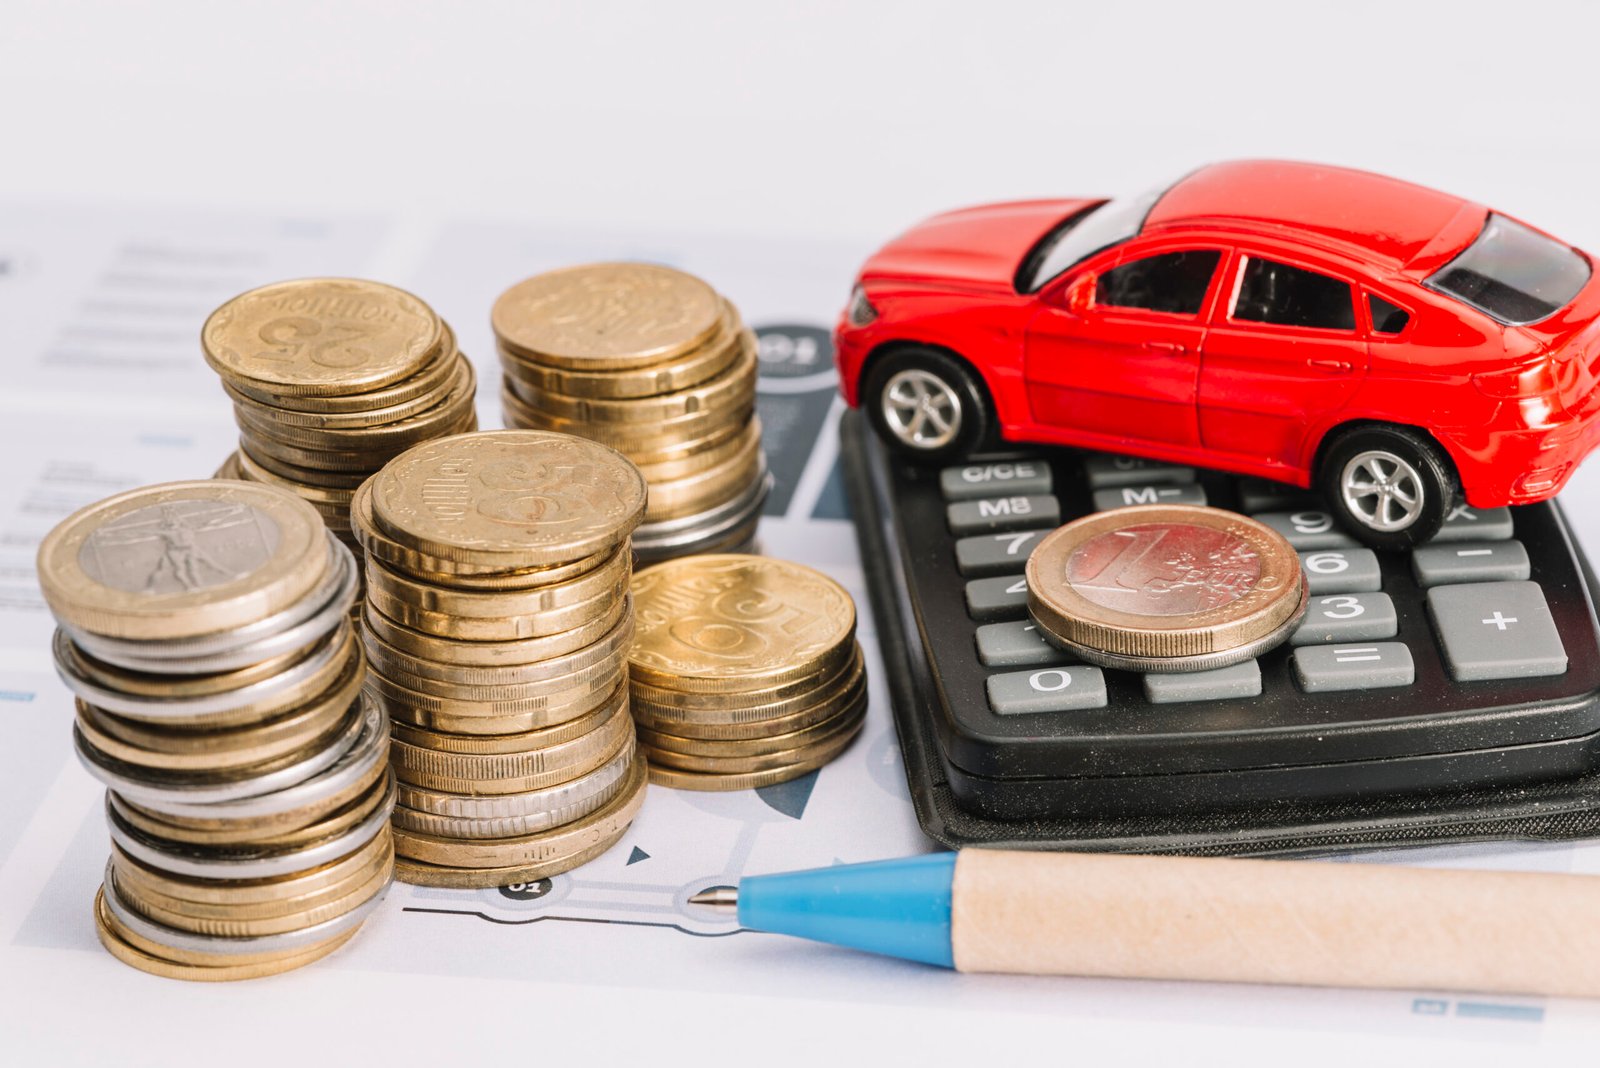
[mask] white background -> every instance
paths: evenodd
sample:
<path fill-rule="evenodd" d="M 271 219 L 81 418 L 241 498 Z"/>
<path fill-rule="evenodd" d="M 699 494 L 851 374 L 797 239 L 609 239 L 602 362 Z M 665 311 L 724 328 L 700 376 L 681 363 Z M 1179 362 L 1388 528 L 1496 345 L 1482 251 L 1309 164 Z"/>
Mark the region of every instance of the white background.
<path fill-rule="evenodd" d="M 1591 249 L 1600 249 L 1600 134 L 1596 133 L 1600 6 L 1550 3 L 1040 3 L 579 4 L 361 2 L 85 3 L 0 0 L 0 198 L 354 210 L 359 209 L 842 240 L 864 250 L 921 216 L 950 206 L 1015 196 L 1100 194 L 1137 189 L 1203 161 L 1254 154 L 1366 166 L 1484 201 Z M 524 1062 L 832 1059 L 844 1065 L 1098 1059 L 1156 1046 L 1201 1063 L 1232 1059 L 1240 1039 L 1193 1023 L 1141 1018 L 1138 985 L 1100 1022 L 990 1013 L 944 1024 L 903 1008 L 728 998 L 714 1007 L 660 994 L 532 984 L 514 1001 L 500 984 L 378 976 L 355 1005 L 329 975 L 307 971 L 300 1020 L 256 1019 L 248 988 L 204 992 L 173 986 L 171 1016 L 137 1037 L 96 1030 L 94 995 L 44 968 L 24 981 L 57 1008 L 0 1027 L 0 1062 L 56 1061 L 67 1050 L 108 1063 L 211 1056 L 222 1062 L 322 1059 L 294 1042 L 309 1029 L 346 1028 L 351 1040 L 341 1059 Z M 1525 1062 L 1538 1050 L 1452 1036 L 1448 1052 L 1410 1037 L 1300 1033 L 1282 1060 L 1434 1063 Z M 1568 1012 L 1539 1041 L 1580 1047 L 1600 1013 Z M 765 1040 L 731 1049 L 716 1040 L 719 1017 Z"/>

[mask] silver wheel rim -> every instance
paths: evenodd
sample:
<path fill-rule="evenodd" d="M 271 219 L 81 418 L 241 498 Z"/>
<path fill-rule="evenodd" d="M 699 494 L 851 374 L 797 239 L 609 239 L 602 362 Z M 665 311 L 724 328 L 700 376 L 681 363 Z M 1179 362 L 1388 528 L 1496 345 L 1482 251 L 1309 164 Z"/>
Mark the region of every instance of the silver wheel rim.
<path fill-rule="evenodd" d="M 962 426 L 962 400 L 953 387 L 938 375 L 926 370 L 912 368 L 895 372 L 886 383 L 881 396 L 882 415 L 889 430 L 902 444 L 918 450 L 935 450 L 947 446 L 957 438 Z"/>
<path fill-rule="evenodd" d="M 1346 509 L 1364 526 L 1374 531 L 1391 532 L 1404 530 L 1417 521 L 1426 503 L 1426 493 L 1421 475 L 1413 465 L 1398 455 L 1384 450 L 1368 450 L 1356 454 L 1345 464 L 1340 477 L 1340 490 Z"/>

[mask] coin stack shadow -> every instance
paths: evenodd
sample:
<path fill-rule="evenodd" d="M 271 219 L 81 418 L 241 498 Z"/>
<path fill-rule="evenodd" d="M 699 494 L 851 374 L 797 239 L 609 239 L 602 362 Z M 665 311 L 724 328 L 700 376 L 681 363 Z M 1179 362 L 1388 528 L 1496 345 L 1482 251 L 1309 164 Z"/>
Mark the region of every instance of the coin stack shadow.
<path fill-rule="evenodd" d="M 760 423 L 754 412 L 758 367 L 756 339 L 743 325 L 736 309 L 703 281 L 679 271 L 650 264 L 622 263 L 581 266 L 535 276 L 512 287 L 497 300 L 491 317 L 505 374 L 502 395 L 506 425 L 573 433 L 609 445 L 634 461 L 650 486 L 646 517 L 632 538 L 636 555 L 644 563 L 701 552 L 743 552 L 752 550 L 761 510 L 772 484 L 762 447 Z"/>
<path fill-rule="evenodd" d="M 476 429 L 476 378 L 471 364 L 459 350 L 453 331 L 421 300 L 395 287 L 350 279 L 307 279 L 279 283 L 247 292 L 218 308 L 202 331 L 203 351 L 232 401 L 240 434 L 239 449 L 227 458 L 213 477 L 253 481 L 285 488 L 311 503 L 331 530 L 358 553 L 349 524 L 349 503 L 357 487 L 392 457 L 420 441 Z M 384 323 L 380 332 L 368 320 Z"/>
<path fill-rule="evenodd" d="M 829 577 L 799 564 L 754 556 L 705 555 L 662 563 L 639 572 L 632 585 L 638 623 L 629 665 L 632 705 L 640 743 L 649 758 L 651 782 L 670 787 L 710 791 L 753 789 L 786 781 L 816 770 L 842 753 L 861 730 L 868 704 L 863 652 L 855 637 L 855 607 L 848 593 Z"/>
<path fill-rule="evenodd" d="M 368 574 L 363 636 L 369 656 L 368 696 L 393 719 L 392 764 L 400 784 L 394 817 L 398 877 L 407 882 L 446 887 L 495 887 L 542 878 L 576 867 L 613 845 L 627 829 L 643 798 L 647 780 L 628 709 L 627 652 L 635 628 L 628 588 L 633 563 L 628 536 L 644 512 L 645 487 L 636 470 L 612 450 L 569 435 L 513 430 L 470 434 L 428 443 L 401 455 L 359 490 L 352 510 Z"/>
<path fill-rule="evenodd" d="M 357 563 L 303 501 L 270 487 L 194 481 L 134 490 L 89 507 L 62 522 L 40 547 L 40 584 L 59 625 L 53 644 L 57 670 L 77 698 L 74 742 L 80 761 L 107 788 L 106 811 L 113 847 L 95 909 L 100 940 L 118 958 L 143 970 L 175 978 L 216 981 L 280 973 L 326 955 L 348 941 L 381 900 L 394 874 L 389 816 L 396 794 L 387 765 L 388 723 L 361 695 L 365 660 L 349 614 L 357 595 Z"/>

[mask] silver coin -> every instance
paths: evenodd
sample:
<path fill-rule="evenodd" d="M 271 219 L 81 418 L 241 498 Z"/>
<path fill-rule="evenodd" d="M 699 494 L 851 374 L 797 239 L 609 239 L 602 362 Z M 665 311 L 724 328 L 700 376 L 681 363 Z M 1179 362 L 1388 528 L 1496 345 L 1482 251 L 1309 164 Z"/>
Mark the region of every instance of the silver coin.
<path fill-rule="evenodd" d="M 675 520 L 660 524 L 642 525 L 633 532 L 632 543 L 635 551 L 642 554 L 675 550 L 701 542 L 708 542 L 730 533 L 759 514 L 775 481 L 769 473 L 736 501 L 738 509 L 728 509 L 724 506 L 681 520 Z"/>
<path fill-rule="evenodd" d="M 154 772 L 114 758 L 95 748 L 74 724 L 73 733 L 75 749 L 80 761 L 89 773 L 109 788 L 143 805 L 156 808 L 170 803 L 203 804 L 231 801 L 277 792 L 307 780 L 335 764 L 358 740 L 364 726 L 364 702 L 358 697 L 352 704 L 344 727 L 334 742 L 297 763 L 260 775 L 209 781 L 189 774 Z"/>
<path fill-rule="evenodd" d="M 305 780 L 274 791 L 224 802 L 197 802 L 162 798 L 157 800 L 132 798 L 142 807 L 157 813 L 181 819 L 254 819 L 267 817 L 309 806 L 342 792 L 369 775 L 375 765 L 386 762 L 389 748 L 388 719 L 381 710 L 362 699 L 364 709 L 361 730 L 354 743 L 324 770 Z"/>
<path fill-rule="evenodd" d="M 56 673 L 72 692 L 87 703 L 105 711 L 142 720 L 183 720 L 225 713 L 264 702 L 314 677 L 331 664 L 344 649 L 348 631 L 346 624 L 323 637 L 311 654 L 275 675 L 236 689 L 200 697 L 172 698 L 130 694 L 100 685 L 79 671 L 72 663 L 69 637 L 58 628 L 54 637 Z"/>
<path fill-rule="evenodd" d="M 106 818 L 112 841 L 127 855 L 154 869 L 172 874 L 215 880 L 257 879 L 292 875 L 345 857 L 369 843 L 389 825 L 394 795 L 392 788 L 387 798 L 361 823 L 339 836 L 287 851 L 256 848 L 203 847 L 157 839 L 137 829 L 126 821 L 118 810 L 115 795 L 107 793 Z"/>
<path fill-rule="evenodd" d="M 635 746 L 627 745 L 602 767 L 578 779 L 540 791 L 496 797 L 463 797 L 446 801 L 435 798 L 427 799 L 431 808 L 457 810 L 447 813 L 397 804 L 392 817 L 395 827 L 446 838 L 485 839 L 530 835 L 568 824 L 604 807 L 624 787 Z M 526 812 L 464 815 L 462 810 L 479 813 L 488 808 L 506 809 L 524 807 Z M 418 792 L 401 784 L 398 792 L 419 800 Z"/>
<path fill-rule="evenodd" d="M 403 806 L 415 813 L 464 822 L 536 818 L 549 811 L 580 802 L 594 791 L 606 789 L 605 784 L 624 775 L 635 750 L 635 744 L 625 742 L 617 753 L 600 768 L 574 780 L 539 790 L 512 794 L 475 796 L 446 794 L 440 791 L 422 790 L 401 782 L 397 788 L 397 808 Z"/>

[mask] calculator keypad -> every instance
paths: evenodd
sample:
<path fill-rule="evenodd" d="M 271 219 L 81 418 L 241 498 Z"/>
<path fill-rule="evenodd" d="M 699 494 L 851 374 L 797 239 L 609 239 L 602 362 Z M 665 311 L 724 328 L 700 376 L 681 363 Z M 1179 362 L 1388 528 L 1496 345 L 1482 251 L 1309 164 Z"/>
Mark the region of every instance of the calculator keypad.
<path fill-rule="evenodd" d="M 976 657 L 986 670 L 989 707 L 1001 716 L 1103 709 L 1107 703 L 1106 675 L 1046 641 L 1027 615 L 1024 570 L 1028 554 L 1063 518 L 1064 484 L 1072 479 L 1044 460 L 1022 457 L 945 468 L 939 480 L 969 616 L 976 622 Z M 1289 642 L 1289 676 L 1302 692 L 1318 694 L 1408 687 L 1418 679 L 1411 648 L 1398 638 L 1402 623 L 1393 597 L 1383 590 L 1385 564 L 1374 551 L 1357 544 L 1307 490 L 1259 479 L 1239 479 L 1237 507 L 1281 533 L 1300 554 L 1309 592 L 1307 614 Z M 1527 580 L 1531 566 L 1524 545 L 1514 539 L 1511 510 L 1462 507 L 1453 509 L 1437 541 L 1410 553 L 1411 578 L 1426 590 L 1431 627 L 1451 676 L 1459 682 L 1562 674 L 1568 659 L 1541 589 Z M 1087 455 L 1080 460 L 1086 504 L 1096 510 L 1146 503 L 1208 503 L 1194 468 L 1126 457 Z M 1263 693 L 1263 672 L 1257 660 L 1210 671 L 1143 675 L 1143 697 L 1153 705 L 1247 699 Z"/>

